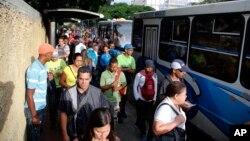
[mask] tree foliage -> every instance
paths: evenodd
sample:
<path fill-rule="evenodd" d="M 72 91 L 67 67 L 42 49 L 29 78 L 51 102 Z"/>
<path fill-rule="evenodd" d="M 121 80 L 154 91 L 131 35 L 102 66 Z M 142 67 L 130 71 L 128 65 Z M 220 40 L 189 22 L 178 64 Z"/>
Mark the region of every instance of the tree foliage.
<path fill-rule="evenodd" d="M 66 8 L 73 8 L 86 10 L 90 11 L 97 12 L 100 6 L 106 4 L 107 2 L 107 0 L 25 0 L 26 2 L 36 9 L 40 11 L 44 11 L 42 10 L 47 9 Z"/>
<path fill-rule="evenodd" d="M 132 19 L 134 13 L 148 11 L 154 11 L 154 8 L 148 6 L 136 5 L 129 5 L 125 3 L 115 3 L 114 5 L 110 6 L 105 5 L 100 7 L 99 11 L 98 12 L 103 14 L 106 19 L 120 18 L 131 19 Z"/>

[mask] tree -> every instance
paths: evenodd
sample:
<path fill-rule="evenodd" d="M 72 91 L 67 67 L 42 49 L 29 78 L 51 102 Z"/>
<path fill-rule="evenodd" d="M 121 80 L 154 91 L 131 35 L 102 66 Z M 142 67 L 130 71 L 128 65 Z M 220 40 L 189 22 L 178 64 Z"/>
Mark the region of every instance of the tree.
<path fill-rule="evenodd" d="M 99 6 L 106 4 L 111 1 L 107 0 L 25 0 L 26 2 L 39 11 L 43 11 L 44 9 L 48 9 L 65 8 L 74 8 L 86 10 L 90 11 L 97 12 L 99 8 Z"/>
<path fill-rule="evenodd" d="M 147 6 L 137 5 L 129 5 L 125 3 L 115 3 L 114 5 L 110 6 L 105 5 L 100 7 L 99 11 L 98 12 L 103 14 L 106 19 L 120 18 L 131 19 L 132 19 L 134 13 L 148 11 L 154 11 L 155 9 L 151 7 Z"/>

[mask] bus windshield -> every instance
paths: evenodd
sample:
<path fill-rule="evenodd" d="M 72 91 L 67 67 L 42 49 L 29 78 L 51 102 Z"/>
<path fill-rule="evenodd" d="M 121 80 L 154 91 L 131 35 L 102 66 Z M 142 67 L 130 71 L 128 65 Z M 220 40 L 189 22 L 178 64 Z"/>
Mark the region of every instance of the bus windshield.
<path fill-rule="evenodd" d="M 125 44 L 129 43 L 130 44 L 131 44 L 132 28 L 132 21 L 130 20 L 127 20 L 123 21 L 102 21 L 98 23 L 98 35 L 101 39 L 102 40 L 107 39 L 114 42 L 116 47 L 121 48 L 123 48 Z"/>
<path fill-rule="evenodd" d="M 114 32 L 118 37 L 120 43 L 120 47 L 122 47 L 123 48 L 126 43 L 131 43 L 132 26 L 132 23 L 130 22 L 120 22 L 122 23 L 117 22 L 115 23 L 114 24 Z"/>

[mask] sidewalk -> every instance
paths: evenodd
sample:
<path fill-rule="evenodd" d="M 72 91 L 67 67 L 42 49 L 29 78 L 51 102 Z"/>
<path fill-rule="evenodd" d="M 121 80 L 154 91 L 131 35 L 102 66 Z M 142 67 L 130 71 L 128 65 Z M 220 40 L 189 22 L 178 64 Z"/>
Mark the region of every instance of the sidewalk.
<path fill-rule="evenodd" d="M 140 141 L 140 132 L 138 128 L 137 128 L 135 124 L 136 118 L 136 112 L 133 106 L 128 102 L 127 101 L 126 108 L 127 118 L 123 120 L 123 123 L 121 124 L 116 123 L 115 126 L 115 131 L 117 135 L 121 140 L 122 141 Z"/>
<path fill-rule="evenodd" d="M 133 106 L 128 102 L 127 101 L 126 108 L 126 112 L 128 117 L 125 119 L 124 119 L 122 124 L 115 123 L 115 132 L 117 136 L 122 140 L 120 141 L 140 141 L 140 133 L 136 126 L 135 125 L 136 116 L 136 112 Z M 62 136 L 60 130 L 60 129 L 58 126 L 56 129 L 52 129 L 51 130 L 49 120 L 47 115 L 47 121 L 45 124 L 44 133 L 44 137 L 43 141 L 62 141 Z"/>

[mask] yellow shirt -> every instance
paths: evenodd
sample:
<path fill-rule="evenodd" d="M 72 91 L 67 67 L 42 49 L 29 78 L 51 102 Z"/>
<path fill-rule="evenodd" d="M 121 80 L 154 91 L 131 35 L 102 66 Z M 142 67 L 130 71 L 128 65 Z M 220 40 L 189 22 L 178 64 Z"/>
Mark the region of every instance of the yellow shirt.
<path fill-rule="evenodd" d="M 77 71 L 76 73 L 71 65 L 68 65 L 70 66 L 66 66 L 64 69 L 64 73 L 66 74 L 66 84 L 70 86 L 72 86 L 76 84 Z"/>
<path fill-rule="evenodd" d="M 59 82 L 61 74 L 66 66 L 67 66 L 64 60 L 62 59 L 58 59 L 55 61 L 50 61 L 46 63 L 47 69 L 48 67 L 49 72 L 53 73 L 55 82 L 56 83 L 56 87 L 59 88 L 62 86 L 59 84 Z"/>

